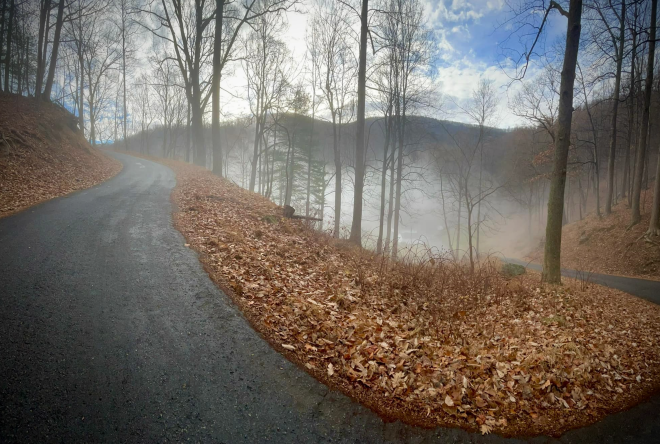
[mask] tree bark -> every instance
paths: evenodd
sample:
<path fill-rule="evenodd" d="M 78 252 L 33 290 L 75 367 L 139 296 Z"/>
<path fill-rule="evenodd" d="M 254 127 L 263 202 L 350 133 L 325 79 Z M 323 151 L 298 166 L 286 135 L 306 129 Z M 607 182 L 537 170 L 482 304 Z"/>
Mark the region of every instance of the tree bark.
<path fill-rule="evenodd" d="M 397 170 L 394 215 L 394 230 L 392 242 L 392 257 L 396 259 L 398 252 L 398 239 L 402 191 L 403 157 L 405 129 L 405 106 L 403 112 L 399 119 L 398 145 Z M 405 98 L 403 98 L 403 103 L 405 103 Z"/>
<path fill-rule="evenodd" d="M 608 164 L 608 186 L 605 207 L 605 214 L 608 215 L 611 213 L 614 189 L 615 163 L 617 136 L 617 124 L 622 68 L 625 37 L 625 26 L 626 0 L 621 0 L 620 30 L 619 37 L 619 47 L 617 53 L 617 61 L 612 113 L 611 124 L 611 134 L 609 155 Z"/>
<path fill-rule="evenodd" d="M 379 232 L 377 242 L 376 251 L 377 255 L 382 253 L 383 235 L 385 212 L 385 198 L 387 177 L 388 155 L 391 131 L 391 116 L 389 116 L 391 109 L 386 114 L 385 141 L 383 151 L 383 158 L 381 176 L 381 193 L 380 202 L 379 225 Z"/>
<path fill-rule="evenodd" d="M 190 162 L 191 154 L 191 106 L 188 101 L 187 109 L 186 132 L 186 153 L 185 158 L 186 162 Z"/>
<path fill-rule="evenodd" d="M 647 234 L 650 236 L 657 236 L 660 229 L 660 154 L 658 157 L 656 170 L 654 190 L 654 197 L 650 221 L 649 228 Z"/>
<path fill-rule="evenodd" d="M 311 124 L 308 147 L 307 177 L 306 190 L 306 216 L 309 217 L 310 209 L 311 181 L 311 173 L 313 157 L 314 130 L 315 122 L 315 101 L 316 95 L 314 82 L 312 82 L 312 87 L 313 91 L 312 96 L 312 117 Z"/>
<path fill-rule="evenodd" d="M 123 135 L 125 150 L 128 151 L 127 128 L 127 101 L 126 68 L 126 13 L 127 15 L 126 4 L 123 0 L 121 3 L 122 37 L 122 66 L 123 102 L 122 114 L 123 130 Z"/>
<path fill-rule="evenodd" d="M 386 237 L 384 247 L 384 253 L 390 252 L 391 238 L 392 226 L 392 222 L 394 211 L 394 195 L 395 173 L 395 166 L 394 157 L 396 150 L 395 142 L 396 138 L 392 136 L 391 144 L 392 142 L 392 148 L 390 156 L 391 158 L 389 163 L 390 175 L 388 201 L 388 208 L 386 232 Z M 398 131 L 395 124 L 393 130 Z"/>
<path fill-rule="evenodd" d="M 64 0 L 60 0 L 58 7 L 58 13 L 56 21 L 56 25 L 50 62 L 49 70 L 43 94 L 43 100 L 50 100 L 51 93 L 54 80 L 54 76 L 58 57 L 61 31 L 63 24 Z"/>
<path fill-rule="evenodd" d="M 367 41 L 368 23 L 368 0 L 362 0 L 361 23 L 360 46 L 358 76 L 358 93 L 357 116 L 356 141 L 356 155 L 355 178 L 353 218 L 350 237 L 350 241 L 361 246 L 361 228 L 363 200 L 363 194 L 365 170 L 365 142 L 364 138 L 365 128 L 365 96 L 366 74 Z"/>
<path fill-rule="evenodd" d="M 15 10 L 15 0 L 11 0 L 9 11 L 8 25 L 7 32 L 6 52 L 4 58 L 5 68 L 4 91 L 11 92 L 9 83 L 11 62 L 11 49 L 13 33 L 13 26 Z M 62 4 L 64 2 L 61 0 Z"/>
<path fill-rule="evenodd" d="M 216 0 L 216 7 L 215 30 L 213 57 L 212 101 L 212 132 L 213 154 L 213 173 L 221 177 L 223 176 L 223 160 L 222 147 L 220 133 L 220 124 L 219 120 L 220 110 L 220 98 L 221 60 L 223 24 L 225 0 Z"/>
<path fill-rule="evenodd" d="M 78 11 L 78 31 L 79 41 L 77 41 L 77 53 L 79 68 L 79 77 L 80 81 L 78 95 L 79 105 L 79 125 L 81 133 L 84 137 L 85 132 L 84 117 L 84 67 L 83 46 L 82 23 L 82 7 L 80 7 Z M 36 95 L 38 90 L 34 90 Z"/>
<path fill-rule="evenodd" d="M 259 98 L 256 106 L 257 112 L 257 118 L 255 124 L 255 136 L 253 148 L 253 152 L 251 166 L 251 170 L 249 186 L 249 190 L 253 192 L 255 191 L 256 180 L 257 172 L 257 164 L 259 157 L 260 134 L 261 128 L 261 120 L 259 116 L 260 112 L 259 111 L 260 109 Z"/>
<path fill-rule="evenodd" d="M 3 0 L 2 4 L 2 8 L 0 11 L 0 61 L 2 58 L 2 49 L 4 46 L 5 21 L 5 17 L 6 7 L 7 5 L 5 0 Z M 0 88 L 1 90 L 1 86 L 0 84 Z"/>
<path fill-rule="evenodd" d="M 555 284 L 561 283 L 561 268 L 560 263 L 562 232 L 562 222 L 564 206 L 564 197 L 573 108 L 573 93 L 581 29 L 582 0 L 571 0 L 568 15 L 565 55 L 561 74 L 560 95 L 557 124 L 557 139 L 555 143 L 554 163 L 548 202 L 548 210 L 543 270 L 543 281 Z"/>
<path fill-rule="evenodd" d="M 41 94 L 43 83 L 43 79 L 45 68 L 45 58 L 48 29 L 48 20 L 50 13 L 50 0 L 43 0 L 41 4 L 39 27 L 37 57 L 37 70 L 36 77 L 35 98 L 41 99 Z"/>
<path fill-rule="evenodd" d="M 334 109 L 331 108 L 333 133 L 333 148 L 335 172 L 335 208 L 334 235 L 335 238 L 339 238 L 340 232 L 341 202 L 342 181 L 341 172 L 341 160 L 339 144 L 338 127 L 336 120 L 336 113 Z"/>
<path fill-rule="evenodd" d="M 649 46 L 646 78 L 645 82 L 644 101 L 641 124 L 635 161 L 635 173 L 633 178 L 631 226 L 635 225 L 641 221 L 641 191 L 648 136 L 649 118 L 653 79 L 653 72 L 655 56 L 656 23 L 657 7 L 657 0 L 652 0 Z"/>

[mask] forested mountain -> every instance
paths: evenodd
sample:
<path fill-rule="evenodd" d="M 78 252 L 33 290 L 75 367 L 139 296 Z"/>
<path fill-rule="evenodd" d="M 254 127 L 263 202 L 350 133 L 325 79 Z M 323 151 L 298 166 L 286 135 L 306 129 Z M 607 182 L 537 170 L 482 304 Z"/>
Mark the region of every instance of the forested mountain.
<path fill-rule="evenodd" d="M 640 222 L 642 191 L 653 185 L 658 155 L 658 88 L 655 45 L 656 1 L 587 2 L 530 6 L 541 17 L 556 13 L 565 18 L 579 9 L 581 16 L 566 25 L 582 31 L 576 40 L 543 42 L 545 21 L 537 21 L 510 4 L 510 18 L 521 27 L 536 26 L 539 35 L 518 49 L 518 65 L 502 68 L 510 82 L 503 86 L 482 75 L 463 99 L 439 92 L 441 62 L 434 30 L 421 2 L 373 1 L 370 54 L 358 50 L 357 29 L 363 26 L 357 9 L 332 1 L 264 0 L 249 5 L 192 0 L 183 2 L 128 0 L 24 1 L 4 0 L 0 14 L 0 86 L 6 91 L 58 102 L 77 116 L 78 126 L 91 143 L 191 161 L 282 204 L 324 219 L 336 237 L 344 226 L 375 237 L 374 248 L 396 254 L 403 231 L 408 245 L 417 233 L 452 251 L 455 257 L 479 255 L 481 237 L 501 239 L 510 227 L 525 226 L 525 235 L 532 244 L 544 237 L 546 228 L 553 232 L 552 245 L 558 244 L 558 226 L 582 218 L 591 211 L 606 217 L 618 201 L 629 201 L 632 225 Z M 305 15 L 304 60 L 295 55 L 287 36 L 291 11 Z M 493 128 L 504 112 L 517 117 L 520 127 L 507 130 Z M 365 230 L 353 219 L 353 210 L 365 204 Z M 414 225 L 426 206 L 437 222 Z M 505 86 L 509 92 L 504 103 L 501 91 Z M 574 73 L 573 78 L 562 78 L 562 72 Z"/>

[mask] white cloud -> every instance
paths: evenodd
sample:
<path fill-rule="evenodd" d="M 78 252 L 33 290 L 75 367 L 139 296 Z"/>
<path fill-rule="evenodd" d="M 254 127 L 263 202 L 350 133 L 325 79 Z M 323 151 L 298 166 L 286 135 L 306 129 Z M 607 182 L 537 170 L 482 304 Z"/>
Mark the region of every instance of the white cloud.
<path fill-rule="evenodd" d="M 427 1 L 426 8 L 429 13 L 427 16 L 435 25 L 446 25 L 469 21 L 476 21 L 481 18 L 486 14 L 493 11 L 501 10 L 505 5 L 504 0 L 432 0 Z"/>
<path fill-rule="evenodd" d="M 445 98 L 445 106 L 443 118 L 470 123 L 469 119 L 454 103 L 464 107 L 471 100 L 472 92 L 478 85 L 480 80 L 484 79 L 493 81 L 499 100 L 498 118 L 496 120 L 496 127 L 507 128 L 522 125 L 526 122 L 513 115 L 508 107 L 509 99 L 513 97 L 520 88 L 520 82 L 513 82 L 507 74 L 511 72 L 506 66 L 490 65 L 483 62 L 473 62 L 464 56 L 438 68 L 437 73 L 437 82 L 438 90 Z M 532 82 L 538 70 L 531 65 L 526 76 L 525 82 Z"/>

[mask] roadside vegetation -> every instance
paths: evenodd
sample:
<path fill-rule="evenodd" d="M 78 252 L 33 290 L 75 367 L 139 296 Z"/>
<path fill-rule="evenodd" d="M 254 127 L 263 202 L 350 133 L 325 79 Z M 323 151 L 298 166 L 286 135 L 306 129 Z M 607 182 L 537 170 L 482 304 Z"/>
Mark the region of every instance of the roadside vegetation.
<path fill-rule="evenodd" d="M 254 327 L 276 348 L 320 380 L 358 400 L 385 416 L 424 426 L 457 426 L 486 433 L 495 432 L 507 435 L 560 434 L 567 429 L 592 423 L 611 413 L 635 404 L 660 387 L 659 375 L 660 307 L 623 293 L 582 282 L 566 282 L 564 286 L 542 285 L 538 274 L 523 274 L 494 260 L 484 261 L 471 273 L 469 263 L 458 263 L 449 257 L 429 251 L 427 255 L 394 260 L 356 247 L 310 228 L 307 221 L 282 217 L 282 208 L 199 167 L 163 159 L 177 174 L 177 185 L 172 194 L 175 223 L 204 264 L 212 279 L 233 298 Z"/>

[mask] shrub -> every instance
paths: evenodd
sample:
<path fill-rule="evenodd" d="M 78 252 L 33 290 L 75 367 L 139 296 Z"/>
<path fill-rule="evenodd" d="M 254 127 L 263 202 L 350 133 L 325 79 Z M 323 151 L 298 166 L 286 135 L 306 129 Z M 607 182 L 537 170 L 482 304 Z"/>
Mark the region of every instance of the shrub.
<path fill-rule="evenodd" d="M 506 263 L 502 265 L 501 272 L 503 276 L 509 277 L 513 277 L 525 274 L 526 270 L 524 266 L 519 265 L 510 263 Z"/>

